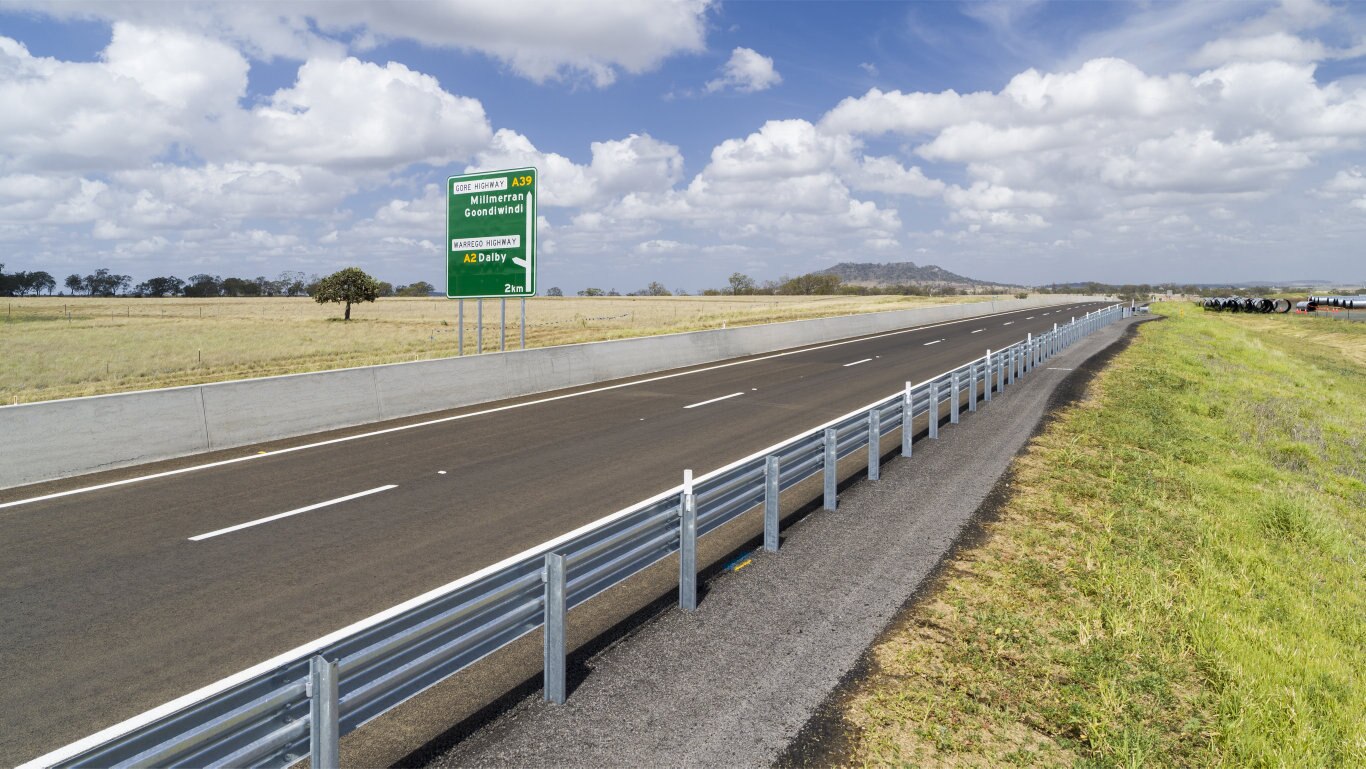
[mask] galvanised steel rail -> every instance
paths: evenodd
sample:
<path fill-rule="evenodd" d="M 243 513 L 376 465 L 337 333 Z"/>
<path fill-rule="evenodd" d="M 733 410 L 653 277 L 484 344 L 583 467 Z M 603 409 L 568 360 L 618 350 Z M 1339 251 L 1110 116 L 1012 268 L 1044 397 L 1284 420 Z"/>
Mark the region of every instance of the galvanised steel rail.
<path fill-rule="evenodd" d="M 985 356 L 903 390 L 696 479 L 686 472 L 684 483 L 598 521 L 288 653 L 39 758 L 26 765 L 71 767 L 180 766 L 284 767 L 310 756 L 314 767 L 338 766 L 338 738 L 544 624 L 546 700 L 565 701 L 565 624 L 567 611 L 679 551 L 680 556 L 680 605 L 686 610 L 696 609 L 696 539 L 760 505 L 764 507 L 764 548 L 778 550 L 778 494 L 820 473 L 824 477 L 823 506 L 835 509 L 838 460 L 867 449 L 869 478 L 878 478 L 881 438 L 926 415 L 929 438 L 937 438 L 946 403 L 950 424 L 959 422 L 965 397 L 969 413 L 993 396 L 1078 339 L 1132 312 L 1117 304 Z M 901 431 L 901 453 L 911 456 L 914 429 Z"/>

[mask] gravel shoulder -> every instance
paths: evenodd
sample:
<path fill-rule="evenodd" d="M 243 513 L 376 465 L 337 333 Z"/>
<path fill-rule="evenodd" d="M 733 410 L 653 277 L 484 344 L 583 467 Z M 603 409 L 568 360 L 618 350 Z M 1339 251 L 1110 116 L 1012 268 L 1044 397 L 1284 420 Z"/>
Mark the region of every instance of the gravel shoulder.
<path fill-rule="evenodd" d="M 692 614 L 670 608 L 587 658 L 570 659 L 570 696 L 563 707 L 543 703 L 537 690 L 429 760 L 431 766 L 751 766 L 821 762 L 823 704 L 858 667 L 866 649 L 911 600 L 985 506 L 1014 457 L 1057 403 L 1085 377 L 1084 363 L 1122 341 L 1133 320 L 1108 326 L 1061 354 L 953 426 L 943 425 L 938 441 L 918 440 L 912 459 L 895 456 L 895 441 L 885 441 L 881 481 L 860 480 L 841 491 L 838 511 L 814 511 L 786 527 L 779 553 L 751 552 L 705 583 L 699 610 Z"/>

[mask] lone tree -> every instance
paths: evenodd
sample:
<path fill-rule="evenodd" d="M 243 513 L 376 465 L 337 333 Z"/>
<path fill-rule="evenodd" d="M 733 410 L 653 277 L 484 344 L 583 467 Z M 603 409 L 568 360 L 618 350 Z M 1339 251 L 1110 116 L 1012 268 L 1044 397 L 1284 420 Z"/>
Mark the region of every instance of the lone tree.
<path fill-rule="evenodd" d="M 326 277 L 320 281 L 313 295 L 316 302 L 321 303 L 332 302 L 345 303 L 344 320 L 350 321 L 351 303 L 374 302 L 381 293 L 381 287 L 378 281 L 356 267 L 348 267 Z"/>

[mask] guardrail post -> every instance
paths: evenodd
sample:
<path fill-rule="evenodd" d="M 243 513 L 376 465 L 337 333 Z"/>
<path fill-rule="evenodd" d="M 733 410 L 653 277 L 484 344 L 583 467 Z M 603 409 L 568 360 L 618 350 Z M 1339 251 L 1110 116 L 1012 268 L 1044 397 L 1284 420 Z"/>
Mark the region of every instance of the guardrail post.
<path fill-rule="evenodd" d="M 548 552 L 545 556 L 544 577 L 545 586 L 544 601 L 544 700 L 557 704 L 564 704 L 566 697 L 566 648 L 565 629 L 566 607 L 566 559 L 564 555 Z"/>
<path fill-rule="evenodd" d="M 987 349 L 985 357 L 984 398 L 985 402 L 991 402 L 993 395 L 993 381 L 995 374 L 993 367 L 991 349 Z"/>
<path fill-rule="evenodd" d="M 697 531 L 697 511 L 696 498 L 693 488 L 693 475 L 690 469 L 684 471 L 684 483 L 681 501 L 680 532 L 680 561 L 679 604 L 684 611 L 694 611 L 697 606 L 697 578 L 696 555 Z"/>
<path fill-rule="evenodd" d="M 868 442 L 868 479 L 875 481 L 880 479 L 880 410 L 875 407 L 869 411 Z"/>
<path fill-rule="evenodd" d="M 764 544 L 764 549 L 769 552 L 777 552 L 779 547 L 779 510 L 780 484 L 780 457 L 775 455 L 766 456 L 765 469 Z"/>
<path fill-rule="evenodd" d="M 901 428 L 901 454 L 905 457 L 912 457 L 913 447 L 913 389 L 911 381 L 907 381 L 902 399 Z"/>
<path fill-rule="evenodd" d="M 327 660 L 319 654 L 310 659 L 307 687 L 310 704 L 310 757 L 312 766 L 321 769 L 336 769 L 339 765 L 339 675 L 337 662 Z"/>
<path fill-rule="evenodd" d="M 956 372 L 951 375 L 951 385 L 950 383 L 951 397 L 950 420 L 951 424 L 958 424 L 959 422 L 961 387 L 958 374 Z"/>
<path fill-rule="evenodd" d="M 1036 349 L 1032 333 L 1027 333 L 1027 337 L 1024 350 L 1025 350 L 1023 372 L 1027 373 L 1033 368 Z"/>
<path fill-rule="evenodd" d="M 823 509 L 834 511 L 837 507 L 837 430 L 833 428 L 826 428 L 824 432 L 823 451 L 824 455 L 823 468 L 824 473 L 823 482 Z"/>
<path fill-rule="evenodd" d="M 1014 385 L 1015 379 L 1017 352 L 1017 348 L 1013 346 L 1006 351 L 1008 356 L 1006 362 L 1005 383 L 1008 385 Z"/>
<path fill-rule="evenodd" d="M 930 382 L 928 420 L 929 437 L 932 439 L 938 439 L 938 425 L 940 413 L 939 383 L 936 379 L 935 381 Z"/>
<path fill-rule="evenodd" d="M 975 361 L 969 365 L 969 412 L 975 412 L 977 408 L 977 362 Z"/>

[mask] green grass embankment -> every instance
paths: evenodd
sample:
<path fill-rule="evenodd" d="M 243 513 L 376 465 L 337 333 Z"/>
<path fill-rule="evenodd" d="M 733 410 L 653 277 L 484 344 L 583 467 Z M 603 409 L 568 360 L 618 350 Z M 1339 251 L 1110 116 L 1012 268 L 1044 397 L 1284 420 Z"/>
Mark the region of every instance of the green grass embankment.
<path fill-rule="evenodd" d="M 1170 318 L 1142 326 L 1137 340 L 1094 379 L 1086 399 L 1064 411 L 1016 462 L 1011 496 L 979 545 L 957 555 L 930 592 L 874 650 L 874 671 L 846 702 L 853 763 L 941 766 L 1063 765 L 1090 766 L 1366 766 L 1366 356 L 1366 323 L 1204 314 L 1185 306 L 1157 306 Z"/>

